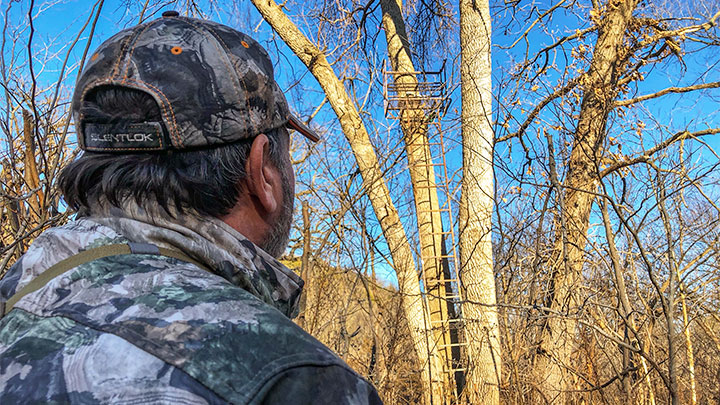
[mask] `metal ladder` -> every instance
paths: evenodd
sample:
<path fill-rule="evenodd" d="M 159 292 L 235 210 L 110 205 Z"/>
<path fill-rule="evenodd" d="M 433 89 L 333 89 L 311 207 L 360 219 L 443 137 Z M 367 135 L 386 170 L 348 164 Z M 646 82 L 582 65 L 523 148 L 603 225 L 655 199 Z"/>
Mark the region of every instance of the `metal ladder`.
<path fill-rule="evenodd" d="M 421 163 L 416 163 L 412 168 L 426 171 L 428 175 L 425 184 L 414 184 L 415 188 L 434 190 L 438 196 L 434 207 L 432 199 L 421 207 L 416 204 L 418 217 L 422 214 L 438 215 L 440 219 L 438 228 L 436 221 L 432 221 L 432 241 L 440 240 L 441 251 L 437 252 L 438 244 L 434 242 L 431 249 L 424 245 L 419 249 L 421 262 L 421 278 L 423 286 L 423 300 L 430 317 L 429 322 L 433 331 L 434 339 L 428 339 L 449 363 L 443 361 L 442 370 L 433 370 L 432 389 L 442 389 L 447 404 L 459 404 L 468 362 L 468 352 L 465 338 L 460 295 L 460 281 L 457 274 L 458 262 L 449 180 L 447 172 L 446 150 L 441 122 L 449 103 L 443 66 L 439 71 L 403 72 L 416 77 L 417 83 L 409 86 L 392 82 L 396 72 L 383 69 L 383 88 L 386 118 L 405 119 L 407 110 L 420 111 L 423 122 L 416 122 L 417 126 L 426 129 L 406 140 L 408 147 L 421 148 L 424 155 Z M 431 275 L 425 271 L 434 263 Z"/>

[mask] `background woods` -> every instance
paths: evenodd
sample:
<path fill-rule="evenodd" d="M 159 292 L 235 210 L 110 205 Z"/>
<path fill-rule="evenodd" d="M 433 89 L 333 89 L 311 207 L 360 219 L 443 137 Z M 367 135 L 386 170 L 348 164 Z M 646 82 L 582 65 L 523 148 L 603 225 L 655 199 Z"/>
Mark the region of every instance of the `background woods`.
<path fill-rule="evenodd" d="M 326 140 L 318 146 L 295 140 L 293 155 L 298 180 L 295 229 L 284 260 L 308 281 L 299 324 L 334 350 L 376 386 L 386 403 L 714 403 L 720 401 L 720 313 L 718 169 L 720 6 L 717 1 L 560 0 L 499 2 L 422 0 L 214 2 L 89 1 L 4 2 L 3 9 L 0 207 L 0 272 L 4 272 L 42 230 L 68 220 L 70 214 L 53 186 L 59 169 L 77 154 L 73 126 L 68 116 L 70 92 L 88 51 L 118 30 L 156 17 L 169 7 L 191 16 L 215 19 L 254 36 L 272 53 L 278 79 L 293 106 Z"/>

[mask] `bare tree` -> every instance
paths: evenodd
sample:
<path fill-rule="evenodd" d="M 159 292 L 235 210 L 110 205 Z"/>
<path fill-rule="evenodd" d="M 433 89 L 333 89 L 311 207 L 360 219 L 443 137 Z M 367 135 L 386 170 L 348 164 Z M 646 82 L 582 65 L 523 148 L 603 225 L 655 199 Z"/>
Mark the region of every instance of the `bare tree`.
<path fill-rule="evenodd" d="M 432 335 L 428 314 L 422 303 L 420 287 L 415 269 L 415 264 L 405 232 L 390 195 L 368 134 L 357 110 L 342 84 L 333 71 L 324 54 L 305 37 L 274 2 L 252 1 L 263 17 L 308 68 L 321 85 L 343 128 L 343 132 L 351 146 L 364 182 L 364 188 L 372 204 L 380 223 L 391 253 L 403 296 L 403 305 L 413 339 L 415 350 L 423 375 L 425 403 L 442 403 L 442 397 L 430 388 L 432 369 L 442 369 L 437 364 L 436 348 L 427 341 Z"/>
<path fill-rule="evenodd" d="M 428 85 L 419 80 L 418 75 L 422 73 L 415 67 L 405 22 L 402 13 L 402 2 L 395 0 L 381 0 L 382 20 L 395 89 L 398 96 L 400 125 L 404 136 L 403 140 L 408 161 L 408 170 L 412 187 L 417 219 L 422 270 L 425 281 L 434 281 L 424 286 L 428 304 L 429 320 L 433 330 L 434 345 L 438 348 L 433 351 L 439 358 L 437 362 L 441 365 L 434 370 L 432 378 L 440 383 L 446 397 L 450 397 L 454 385 L 453 374 L 452 338 L 448 320 L 455 317 L 453 303 L 445 298 L 453 295 L 450 283 L 443 281 L 452 278 L 444 264 L 447 262 L 444 246 L 445 229 L 442 220 L 437 187 L 436 172 L 428 137 L 428 124 L 442 107 L 426 100 L 422 87 Z"/>
<path fill-rule="evenodd" d="M 21 5 L 9 2 L 4 10 L 0 67 L 4 97 L 0 123 L 4 137 L 0 142 L 0 159 L 2 166 L 0 177 L 0 274 L 4 274 L 7 269 L 22 253 L 25 247 L 42 231 L 67 220 L 69 213 L 64 212 L 55 183 L 56 177 L 63 165 L 76 155 L 68 143 L 70 118 L 68 105 L 64 98 L 67 90 L 69 73 L 81 69 L 96 27 L 104 1 L 97 1 L 82 17 L 82 25 L 69 35 L 71 40 L 65 43 L 56 37 L 44 42 L 38 41 L 35 20 L 51 12 L 51 4 L 37 5 L 32 1 Z M 58 73 L 55 81 L 40 80 L 40 75 L 53 68 L 57 65 Z M 83 49 L 81 58 L 74 62 L 72 55 L 76 48 Z M 23 21 L 12 19 L 22 10 Z"/>
<path fill-rule="evenodd" d="M 300 200 L 309 203 L 295 229 L 286 264 L 303 272 L 308 283 L 303 325 L 376 385 L 386 403 L 457 403 L 438 370 L 448 369 L 449 355 L 438 350 L 443 338 L 430 326 L 454 308 L 434 299 L 446 293 L 422 282 L 422 276 L 439 272 L 437 231 L 458 230 L 464 291 L 462 306 L 470 359 L 466 403 L 714 403 L 720 401 L 720 313 L 720 243 L 720 161 L 715 141 L 720 125 L 716 108 L 720 79 L 716 56 L 719 42 L 717 2 L 638 2 L 634 0 L 529 2 L 362 1 L 254 2 L 275 31 L 267 29 L 249 3 L 205 1 L 124 1 L 118 27 L 150 20 L 168 6 L 186 15 L 221 20 L 266 41 L 293 106 L 327 136 L 321 145 L 292 144 Z M 41 230 L 68 218 L 53 183 L 58 171 L 74 155 L 73 128 L 67 114 L 69 92 L 99 21 L 114 20 L 118 12 L 95 2 L 93 10 L 77 10 L 77 20 L 58 38 L 47 36 L 36 22 L 57 3 L 4 3 L 2 59 L 0 214 L 0 270 L 5 270 Z M 454 151 L 444 156 L 452 166 L 449 196 L 432 192 L 438 162 L 430 158 L 428 138 L 436 134 L 421 103 L 400 109 L 398 125 L 383 117 L 380 67 L 387 58 L 394 75 L 389 82 L 409 91 L 406 100 L 422 101 L 420 72 L 446 58 L 453 99 L 443 121 L 444 139 L 463 146 L 464 160 Z M 443 200 L 464 210 L 459 222 L 445 222 L 430 212 Z"/>
<path fill-rule="evenodd" d="M 461 50 L 463 174 L 459 224 L 460 270 L 465 301 L 463 308 L 465 330 L 468 336 L 470 361 L 466 394 L 470 403 L 499 403 L 502 368 L 502 356 L 500 352 L 500 333 L 496 303 L 495 276 L 493 263 L 492 232 L 492 216 L 494 201 L 493 153 L 494 133 L 492 126 L 491 30 L 489 2 L 464 0 L 460 2 L 460 28 Z"/>

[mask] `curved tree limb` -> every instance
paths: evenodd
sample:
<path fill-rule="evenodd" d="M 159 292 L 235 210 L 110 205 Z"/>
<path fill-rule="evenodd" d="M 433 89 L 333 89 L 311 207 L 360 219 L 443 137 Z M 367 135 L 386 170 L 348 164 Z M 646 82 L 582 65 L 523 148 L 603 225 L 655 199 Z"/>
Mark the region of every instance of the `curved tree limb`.
<path fill-rule="evenodd" d="M 720 80 L 715 82 L 705 83 L 691 86 L 681 87 L 669 87 L 655 93 L 645 95 L 630 99 L 620 100 L 615 103 L 615 107 L 625 107 L 640 102 L 660 97 L 672 93 L 684 93 L 703 89 L 716 88 L 720 88 Z"/>
<path fill-rule="evenodd" d="M 521 137 L 530 125 L 538 116 L 542 109 L 555 99 L 564 96 L 574 89 L 582 76 L 579 76 L 568 81 L 566 85 L 558 89 L 540 102 L 530 113 L 525 120 L 516 131 L 507 135 L 500 137 L 495 140 L 496 143 L 503 142 L 517 137 Z"/>
<path fill-rule="evenodd" d="M 423 373 L 429 374 L 428 324 L 428 316 L 423 307 L 421 292 L 411 248 L 397 210 L 390 196 L 389 190 L 368 133 L 357 109 L 323 52 L 305 36 L 287 16 L 279 5 L 271 0 L 252 0 L 253 5 L 293 52 L 306 66 L 321 86 L 341 125 L 343 132 L 351 147 L 363 179 L 363 187 L 372 205 L 389 248 L 402 293 L 402 303 L 417 357 Z"/>
<path fill-rule="evenodd" d="M 640 155 L 614 164 L 608 167 L 599 174 L 601 178 L 606 176 L 620 169 L 639 163 L 648 162 L 654 154 L 668 147 L 675 142 L 686 139 L 696 138 L 709 135 L 720 133 L 720 128 L 707 128 L 709 129 L 695 132 L 682 131 L 678 132 L 669 138 L 653 147 L 645 151 Z"/>

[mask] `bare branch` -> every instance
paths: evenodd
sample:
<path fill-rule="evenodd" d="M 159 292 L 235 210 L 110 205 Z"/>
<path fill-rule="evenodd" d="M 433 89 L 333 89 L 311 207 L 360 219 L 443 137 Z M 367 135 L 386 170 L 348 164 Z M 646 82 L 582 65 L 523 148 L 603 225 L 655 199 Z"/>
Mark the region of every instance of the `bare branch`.
<path fill-rule="evenodd" d="M 549 15 L 565 3 L 566 0 L 561 0 L 556 4 L 551 7 L 545 12 L 539 15 L 521 35 L 510 45 L 506 47 L 499 47 L 505 49 L 511 49 L 517 45 L 522 39 L 526 38 L 529 33 L 535 25 L 541 21 L 544 18 Z"/>
<path fill-rule="evenodd" d="M 622 168 L 636 164 L 650 161 L 654 154 L 668 147 L 675 142 L 686 139 L 690 139 L 720 133 L 720 128 L 709 128 L 705 130 L 694 132 L 682 131 L 678 132 L 668 139 L 645 151 L 640 155 L 630 159 L 615 163 L 604 170 L 599 174 L 602 178 Z"/>
<path fill-rule="evenodd" d="M 530 125 L 537 117 L 543 108 L 555 99 L 559 97 L 562 97 L 574 89 L 582 76 L 579 76 L 568 81 L 566 85 L 558 89 L 540 102 L 530 113 L 525 120 L 520 126 L 517 131 L 514 132 L 496 139 L 495 143 L 506 141 L 513 138 L 522 136 Z"/>
<path fill-rule="evenodd" d="M 615 103 L 615 107 L 625 107 L 636 103 L 663 96 L 672 93 L 684 93 L 703 89 L 716 88 L 720 88 L 720 81 L 713 82 L 684 87 L 670 87 L 654 93 L 645 95 L 631 99 L 624 100 L 620 100 Z"/>

